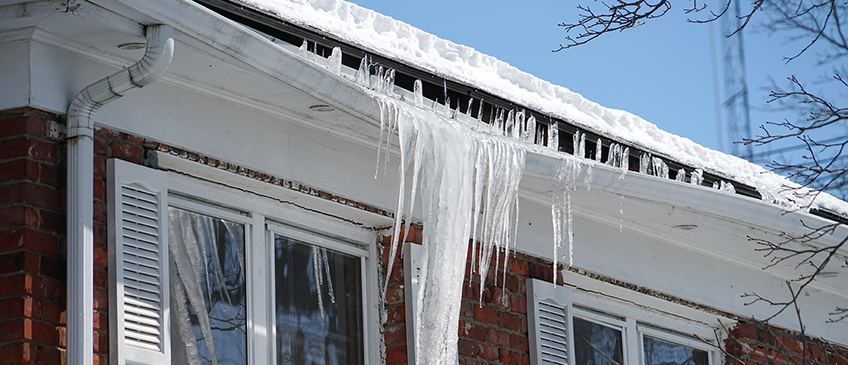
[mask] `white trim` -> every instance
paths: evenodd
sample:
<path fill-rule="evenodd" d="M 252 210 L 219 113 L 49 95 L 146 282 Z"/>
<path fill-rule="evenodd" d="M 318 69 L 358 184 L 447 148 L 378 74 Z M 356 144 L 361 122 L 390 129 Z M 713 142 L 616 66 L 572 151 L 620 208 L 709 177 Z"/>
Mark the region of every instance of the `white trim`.
<path fill-rule="evenodd" d="M 366 242 L 359 242 L 355 245 L 331 238 L 317 235 L 311 232 L 294 227 L 269 221 L 266 224 L 269 231 L 285 237 L 295 239 L 299 241 L 317 246 L 327 248 L 353 256 L 364 257 L 368 257 L 368 250 L 361 247 L 370 243 Z"/>

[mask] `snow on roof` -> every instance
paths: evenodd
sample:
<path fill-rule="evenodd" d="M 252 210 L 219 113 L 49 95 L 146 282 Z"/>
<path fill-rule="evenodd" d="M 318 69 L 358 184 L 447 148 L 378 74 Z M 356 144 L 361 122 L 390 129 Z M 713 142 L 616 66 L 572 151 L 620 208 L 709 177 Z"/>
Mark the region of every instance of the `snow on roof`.
<path fill-rule="evenodd" d="M 249 7 L 268 13 L 293 24 L 318 30 L 345 42 L 444 78 L 477 88 L 545 114 L 570 121 L 581 128 L 612 137 L 653 152 L 669 156 L 686 165 L 714 172 L 736 181 L 756 187 L 765 200 L 772 201 L 791 210 L 810 206 L 810 197 L 787 190 L 786 186 L 799 187 L 786 178 L 740 158 L 704 147 L 688 139 L 663 131 L 653 124 L 631 113 L 601 106 L 564 87 L 547 82 L 495 58 L 481 53 L 472 48 L 442 39 L 395 19 L 341 0 L 234 0 Z M 827 194 L 819 194 L 812 206 L 848 216 L 848 203 Z"/>

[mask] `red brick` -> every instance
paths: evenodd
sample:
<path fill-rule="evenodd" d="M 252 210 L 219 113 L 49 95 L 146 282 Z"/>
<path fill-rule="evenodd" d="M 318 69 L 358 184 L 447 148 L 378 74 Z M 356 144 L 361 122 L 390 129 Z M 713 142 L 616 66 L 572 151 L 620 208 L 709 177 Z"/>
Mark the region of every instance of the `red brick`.
<path fill-rule="evenodd" d="M 17 272 L 39 273 L 39 257 L 32 253 L 19 251 L 12 253 L 4 254 L 0 255 L 0 274 L 7 274 Z"/>
<path fill-rule="evenodd" d="M 94 289 L 94 301 L 93 305 L 95 310 L 108 310 L 108 293 L 106 290 L 102 290 Z"/>
<path fill-rule="evenodd" d="M 103 223 L 107 223 L 107 206 L 105 202 L 99 201 L 95 201 L 93 209 L 94 211 L 94 222 Z"/>
<path fill-rule="evenodd" d="M 406 326 L 395 326 L 397 327 L 388 328 L 383 331 L 383 334 L 385 339 L 385 343 L 387 346 L 397 344 L 406 343 Z"/>
<path fill-rule="evenodd" d="M 510 337 L 508 333 L 498 330 L 494 328 L 488 328 L 486 342 L 490 344 L 495 345 L 502 347 L 508 347 L 510 343 Z"/>
<path fill-rule="evenodd" d="M 93 340 L 94 344 L 94 352 L 97 353 L 107 354 L 109 347 L 109 337 L 107 333 L 98 331 L 95 331 Z"/>
<path fill-rule="evenodd" d="M 471 302 L 464 299 L 461 303 L 460 312 L 460 316 L 463 317 L 469 318 L 473 318 L 475 305 Z"/>
<path fill-rule="evenodd" d="M 34 209 L 30 207 L 18 206 L 14 206 L 12 207 L 0 208 L 0 228 L 29 227 L 37 227 L 39 221 L 38 212 Z M 7 243 L 0 240 L 0 245 L 4 245 Z"/>
<path fill-rule="evenodd" d="M 386 299 L 386 304 L 395 304 L 404 302 L 404 287 L 401 285 L 394 285 L 387 288 Z"/>
<path fill-rule="evenodd" d="M 0 141 L 0 159 L 6 159 L 26 157 L 53 163 L 57 163 L 57 154 L 58 148 L 57 144 L 33 139 L 28 137 L 21 137 Z"/>
<path fill-rule="evenodd" d="M 525 354 L 523 354 L 505 349 L 500 349 L 500 354 L 499 359 L 503 364 L 510 365 L 514 365 L 529 364 L 529 357 Z"/>
<path fill-rule="evenodd" d="M 103 179 L 95 177 L 93 181 L 93 198 L 97 200 L 101 200 L 106 201 L 106 183 Z"/>
<path fill-rule="evenodd" d="M 521 327 L 520 323 L 521 318 L 519 316 L 505 312 L 500 312 L 498 315 L 498 325 L 502 328 L 513 331 L 520 331 L 520 327 Z"/>
<path fill-rule="evenodd" d="M 100 311 L 95 311 L 94 316 L 94 329 L 97 330 L 106 331 L 108 328 L 108 317 L 107 313 Z"/>
<path fill-rule="evenodd" d="M 510 308 L 513 312 L 521 314 L 527 314 L 526 303 L 526 299 L 524 296 L 512 294 L 510 297 Z"/>
<path fill-rule="evenodd" d="M 407 363 L 407 347 L 404 345 L 389 347 L 386 350 L 386 365 L 393 364 Z"/>
<path fill-rule="evenodd" d="M 508 296 L 500 287 L 494 286 L 488 286 L 484 289 L 483 302 L 489 304 L 498 308 L 502 309 L 506 308 L 509 302 L 508 300 Z"/>
<path fill-rule="evenodd" d="M 95 354 L 94 356 L 94 360 L 93 365 L 108 365 L 108 357 L 101 355 Z"/>
<path fill-rule="evenodd" d="M 392 271 L 390 275 L 389 283 L 398 283 L 403 284 L 404 282 L 404 277 L 403 268 L 401 265 L 397 265 L 393 267 L 392 266 Z"/>
<path fill-rule="evenodd" d="M 541 280 L 548 282 L 553 282 L 553 270 L 552 266 L 544 266 L 539 264 L 531 263 L 529 265 L 529 271 L 528 275 L 529 277 Z"/>
<path fill-rule="evenodd" d="M 41 312 L 40 319 L 49 323 L 59 324 L 60 322 L 61 313 L 65 311 L 66 309 L 65 305 L 57 303 L 50 301 L 40 301 Z"/>
<path fill-rule="evenodd" d="M 9 206 L 17 204 L 29 205 L 54 210 L 59 210 L 61 206 L 61 194 L 55 189 L 48 187 L 25 182 L 14 184 L 0 186 L 0 206 Z"/>
<path fill-rule="evenodd" d="M 44 276 L 58 280 L 64 280 L 67 274 L 66 269 L 65 261 L 50 256 L 42 255 L 40 258 L 40 274 Z"/>
<path fill-rule="evenodd" d="M 107 176 L 107 168 L 106 157 L 98 155 L 94 155 L 94 177 L 105 179 Z"/>
<path fill-rule="evenodd" d="M 93 280 L 94 278 L 94 286 L 100 288 L 106 288 L 108 284 L 108 273 L 104 270 L 95 268 L 94 271 Z"/>
<path fill-rule="evenodd" d="M 492 345 L 486 344 L 479 344 L 480 352 L 479 357 L 486 360 L 493 361 L 498 360 L 499 355 L 498 348 Z"/>
<path fill-rule="evenodd" d="M 42 322 L 36 321 L 32 321 L 31 325 L 32 327 L 32 337 L 33 341 L 46 345 L 51 346 L 58 346 L 59 343 L 58 338 L 58 332 L 56 326 Z"/>
<path fill-rule="evenodd" d="M 94 255 L 93 260 L 94 266 L 104 268 L 108 268 L 108 252 L 106 248 L 101 246 L 96 246 L 98 247 L 94 247 Z"/>
<path fill-rule="evenodd" d="M 32 343 L 22 342 L 17 342 L 0 346 L 0 364 L 7 365 L 30 364 L 34 358 L 37 352 L 36 348 Z"/>
<path fill-rule="evenodd" d="M 61 364 L 63 355 L 59 349 L 47 347 L 39 347 L 37 356 L 37 360 L 39 364 Z"/>
<path fill-rule="evenodd" d="M 529 345 L 528 338 L 522 335 L 512 334 L 510 337 L 510 347 L 516 350 L 521 351 L 525 351 L 523 352 L 529 351 Z"/>
<path fill-rule="evenodd" d="M 42 134 L 42 121 L 33 117 L 19 117 L 15 118 L 12 118 L 0 120 L 0 138 L 27 135 L 33 137 L 40 137 Z"/>
<path fill-rule="evenodd" d="M 108 157 L 109 155 L 109 143 L 106 137 L 102 134 L 96 132 L 94 139 L 94 152 L 95 156 L 99 156 Z"/>
<path fill-rule="evenodd" d="M 481 325 L 466 322 L 460 324 L 461 337 L 478 341 L 485 342 L 487 338 L 487 328 Z"/>
<path fill-rule="evenodd" d="M 472 357 L 477 356 L 480 352 L 480 346 L 476 343 L 462 339 L 458 340 L 458 351 L 459 355 Z"/>
<path fill-rule="evenodd" d="M 65 229 L 67 223 L 65 214 L 53 211 L 41 210 L 39 213 L 39 223 L 38 227 L 42 230 L 59 234 L 64 234 L 66 231 L 66 227 Z"/>
<path fill-rule="evenodd" d="M 14 319 L 9 321 L 0 322 L 0 343 L 18 340 L 32 340 L 32 321 L 28 319 Z"/>
<path fill-rule="evenodd" d="M 10 181 L 19 180 L 38 181 L 39 179 L 39 164 L 34 161 L 22 159 L 18 159 L 0 164 L 0 181 Z"/>
<path fill-rule="evenodd" d="M 529 266 L 527 261 L 521 260 L 514 257 L 509 259 L 508 265 L 509 271 L 521 276 L 527 276 L 529 273 Z"/>
<path fill-rule="evenodd" d="M 484 306 L 482 307 L 477 307 L 475 310 L 474 319 L 481 322 L 492 324 L 497 324 L 497 315 L 498 311 L 490 307 Z"/>
<path fill-rule="evenodd" d="M 53 235 L 43 233 L 27 229 L 20 228 L 2 232 L 0 232 L 0 252 L 5 252 L 17 250 L 27 250 L 52 255 L 58 254 L 58 237 Z"/>
<path fill-rule="evenodd" d="M 95 247 L 106 247 L 108 243 L 107 238 L 107 229 L 105 224 L 96 222 L 94 225 L 94 243 Z"/>
<path fill-rule="evenodd" d="M 389 308 L 386 310 L 388 317 L 387 322 L 392 323 L 398 323 L 405 322 L 405 307 L 399 306 L 400 307 Z"/>
<path fill-rule="evenodd" d="M 53 165 L 41 163 L 43 164 L 38 164 L 39 170 L 39 176 L 38 181 L 46 185 L 59 189 L 64 189 L 66 182 L 65 169 Z"/>
<path fill-rule="evenodd" d="M 143 148 L 136 146 L 123 143 L 112 143 L 112 157 L 128 161 L 134 163 L 139 164 L 143 164 Z"/>

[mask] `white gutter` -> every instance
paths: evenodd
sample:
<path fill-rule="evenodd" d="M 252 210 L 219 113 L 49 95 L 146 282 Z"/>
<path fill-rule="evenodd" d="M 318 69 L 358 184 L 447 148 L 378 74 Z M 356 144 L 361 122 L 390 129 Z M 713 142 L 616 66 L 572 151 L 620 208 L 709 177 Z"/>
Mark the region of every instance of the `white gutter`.
<path fill-rule="evenodd" d="M 94 128 L 92 118 L 99 108 L 132 90 L 153 83 L 169 66 L 174 51 L 173 28 L 166 25 L 147 26 L 146 36 L 147 40 L 146 51 L 142 59 L 136 63 L 88 86 L 78 93 L 68 108 L 67 117 L 67 143 L 68 165 L 67 188 L 67 236 L 68 242 L 67 291 L 67 363 L 71 365 L 93 364 L 93 170 L 94 152 L 93 148 Z"/>

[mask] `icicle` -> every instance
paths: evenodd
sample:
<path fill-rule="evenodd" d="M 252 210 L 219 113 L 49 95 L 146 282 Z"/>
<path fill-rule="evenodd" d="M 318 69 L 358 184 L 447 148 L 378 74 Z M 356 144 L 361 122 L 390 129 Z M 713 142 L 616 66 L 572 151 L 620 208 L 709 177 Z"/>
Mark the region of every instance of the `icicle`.
<path fill-rule="evenodd" d="M 621 167 L 621 147 L 618 143 L 614 143 L 610 145 L 606 164 L 613 167 Z"/>
<path fill-rule="evenodd" d="M 536 121 L 535 116 L 531 115 L 526 122 L 525 137 L 524 141 L 532 144 L 536 143 Z"/>
<path fill-rule="evenodd" d="M 643 153 L 640 158 L 640 165 L 639 172 L 643 174 L 649 174 L 649 169 L 651 162 L 651 155 L 648 153 Z"/>
<path fill-rule="evenodd" d="M 509 111 L 508 115 L 505 122 L 506 135 L 512 138 L 517 140 L 520 136 L 520 131 L 521 127 L 517 123 L 516 113 L 514 109 Z"/>
<path fill-rule="evenodd" d="M 716 189 L 720 189 L 720 185 L 719 181 L 716 181 L 712 184 L 712 188 Z"/>
<path fill-rule="evenodd" d="M 721 181 L 720 188 L 721 191 L 723 191 L 731 193 L 735 193 L 735 187 L 730 183 L 723 181 Z"/>
<path fill-rule="evenodd" d="M 370 68 L 369 63 L 367 55 L 362 58 L 358 71 L 356 73 L 355 80 L 356 84 L 370 89 L 371 87 Z"/>
<path fill-rule="evenodd" d="M 470 121 L 473 117 L 472 116 L 472 107 L 474 99 L 472 98 L 470 98 L 468 103 L 467 108 L 465 115 L 466 115 L 466 120 Z"/>
<path fill-rule="evenodd" d="M 299 48 L 299 55 L 304 58 L 307 58 L 308 60 L 308 53 L 309 55 L 308 48 L 308 43 L 306 39 L 304 39 L 302 44 Z"/>
<path fill-rule="evenodd" d="M 374 85 L 374 90 L 378 92 L 379 93 L 384 93 L 384 69 L 382 65 L 377 65 L 376 74 L 376 85 Z"/>
<path fill-rule="evenodd" d="M 691 173 L 690 178 L 690 184 L 695 185 L 699 185 L 699 186 L 703 184 L 703 170 L 701 169 L 696 169 Z"/>
<path fill-rule="evenodd" d="M 554 257 L 553 268 L 556 272 L 558 265 L 558 259 L 562 249 L 563 241 L 567 239 L 568 266 L 573 266 L 573 226 L 571 204 L 571 196 L 572 191 L 576 190 L 576 179 L 581 169 L 581 165 L 576 161 L 569 159 L 563 159 L 558 167 L 555 183 L 553 188 L 552 209 L 552 213 L 554 236 Z M 566 237 L 562 237 L 565 229 Z"/>
<path fill-rule="evenodd" d="M 669 178 L 669 171 L 668 167 L 661 158 L 656 157 L 652 157 L 651 162 L 652 162 L 653 172 L 652 174 L 659 177 L 667 179 Z"/>
<path fill-rule="evenodd" d="M 623 179 L 625 174 L 629 171 L 629 158 L 630 154 L 629 147 L 625 147 L 621 154 L 621 160 L 620 165 L 622 172 L 622 176 L 621 174 L 620 179 Z"/>
<path fill-rule="evenodd" d="M 572 139 L 574 140 L 572 142 L 573 150 L 572 154 L 576 157 L 580 157 L 579 152 L 579 142 L 581 137 L 581 133 L 578 129 L 574 134 Z"/>
<path fill-rule="evenodd" d="M 522 110 L 518 111 L 515 117 L 515 124 L 514 128 L 516 129 L 515 138 L 521 141 L 526 140 L 526 133 L 525 116 L 525 112 L 522 108 Z"/>
<path fill-rule="evenodd" d="M 423 89 L 422 82 L 419 78 L 414 81 L 414 88 L 413 92 L 414 96 L 414 101 L 415 105 L 419 108 L 423 108 Z"/>
<path fill-rule="evenodd" d="M 548 134 L 547 147 L 555 151 L 559 151 L 559 122 L 553 121 L 548 127 Z"/>
<path fill-rule="evenodd" d="M 603 147 L 601 138 L 598 138 L 596 145 L 595 155 L 594 157 L 595 161 L 600 162 L 602 161 L 602 147 Z"/>
<path fill-rule="evenodd" d="M 331 302 L 331 303 L 335 304 L 334 289 L 332 283 L 332 278 L 330 272 L 330 264 L 329 262 L 326 248 L 320 248 L 321 253 L 323 262 L 322 266 L 325 268 L 324 273 L 326 276 L 327 287 Z"/>
<path fill-rule="evenodd" d="M 582 158 L 586 158 L 585 151 L 586 134 L 582 134 L 579 143 L 578 153 L 578 157 Z"/>
<path fill-rule="evenodd" d="M 342 55 L 342 50 L 338 47 L 334 47 L 330 56 L 327 61 L 328 68 L 333 74 L 337 75 L 341 75 Z"/>
<path fill-rule="evenodd" d="M 484 99 L 481 99 L 480 103 L 479 104 L 478 113 L 476 119 L 479 121 L 477 122 L 482 122 L 484 106 Z"/>
<path fill-rule="evenodd" d="M 676 181 L 683 182 L 685 182 L 686 174 L 686 172 L 684 168 L 680 168 L 677 173 L 676 177 Z"/>
<path fill-rule="evenodd" d="M 493 134 L 500 136 L 504 136 L 505 128 L 504 114 L 504 110 L 500 108 L 495 121 L 496 122 L 492 125 L 494 126 Z"/>
<path fill-rule="evenodd" d="M 313 246 L 311 250 L 312 256 L 312 265 L 314 278 L 315 280 L 317 295 L 319 310 L 320 315 L 321 313 L 322 322 L 324 319 L 324 312 L 323 305 L 321 265 L 322 261 L 319 257 L 319 247 Z"/>

